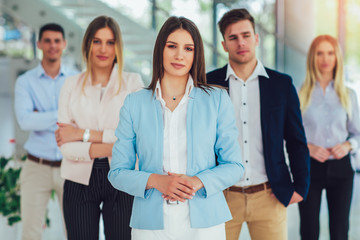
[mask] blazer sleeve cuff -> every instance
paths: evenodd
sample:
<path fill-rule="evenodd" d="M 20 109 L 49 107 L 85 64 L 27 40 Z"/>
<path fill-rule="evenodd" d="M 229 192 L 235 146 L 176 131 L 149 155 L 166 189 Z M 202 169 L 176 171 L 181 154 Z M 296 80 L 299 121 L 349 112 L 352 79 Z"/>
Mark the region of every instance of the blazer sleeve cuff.
<path fill-rule="evenodd" d="M 69 142 L 71 143 L 66 143 L 62 145 L 60 149 L 64 158 L 68 159 L 66 160 L 79 161 L 92 161 L 92 159 L 90 157 L 89 152 L 91 144 L 91 142 L 85 142 L 87 143 L 81 142 Z"/>
<path fill-rule="evenodd" d="M 103 130 L 102 141 L 104 143 L 112 143 L 116 142 L 117 138 L 115 135 L 115 130 L 111 129 L 105 129 Z"/>
<path fill-rule="evenodd" d="M 298 193 L 302 198 L 303 196 L 303 200 L 305 200 L 307 196 L 308 190 L 307 192 L 306 188 L 303 187 L 305 186 L 297 187 L 295 185 L 294 190 L 294 191 Z"/>
<path fill-rule="evenodd" d="M 208 191 L 211 191 L 211 185 L 207 180 L 206 173 L 204 173 L 204 171 L 196 175 L 201 181 L 203 183 L 204 187 L 198 190 L 197 193 L 202 198 L 207 198 L 208 196 Z M 206 189 L 210 188 L 209 190 Z"/>

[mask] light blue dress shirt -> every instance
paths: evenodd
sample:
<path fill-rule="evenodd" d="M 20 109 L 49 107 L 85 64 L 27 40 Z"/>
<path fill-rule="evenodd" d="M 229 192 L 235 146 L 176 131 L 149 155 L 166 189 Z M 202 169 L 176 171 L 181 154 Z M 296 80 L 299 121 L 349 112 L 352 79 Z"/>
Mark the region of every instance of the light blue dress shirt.
<path fill-rule="evenodd" d="M 358 149 L 360 141 L 360 121 L 359 108 L 355 92 L 351 89 L 349 89 L 349 95 L 351 103 L 351 118 L 341 104 L 338 96 L 335 91 L 333 80 L 326 88 L 324 93 L 319 83 L 316 84 L 311 97 L 311 101 L 309 106 L 303 114 L 303 123 L 308 143 L 327 148 L 331 148 L 338 144 L 348 141 L 352 144 L 353 151 Z"/>
<path fill-rule="evenodd" d="M 37 157 L 52 160 L 62 160 L 62 155 L 57 145 L 54 132 L 57 128 L 56 124 L 58 117 L 58 104 L 59 94 L 66 77 L 70 76 L 77 73 L 76 71 L 67 69 L 62 65 L 58 75 L 53 79 L 45 73 L 45 71 L 40 63 L 37 67 L 26 72 L 17 78 L 15 88 L 15 112 L 20 128 L 25 131 L 30 131 L 29 137 L 24 146 L 25 150 L 29 153 Z"/>

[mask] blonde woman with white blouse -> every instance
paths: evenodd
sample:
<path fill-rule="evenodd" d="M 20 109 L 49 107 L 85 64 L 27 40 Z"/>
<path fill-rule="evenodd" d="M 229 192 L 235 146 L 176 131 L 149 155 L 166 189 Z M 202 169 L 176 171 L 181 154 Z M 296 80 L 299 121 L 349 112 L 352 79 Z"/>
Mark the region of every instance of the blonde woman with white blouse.
<path fill-rule="evenodd" d="M 132 206 L 133 197 L 123 192 L 114 189 L 107 179 L 112 153 L 112 148 L 116 138 L 114 132 L 119 120 L 119 111 L 127 95 L 142 88 L 143 84 L 138 74 L 123 72 L 122 41 L 119 26 L 111 17 L 101 16 L 94 19 L 90 24 L 83 39 L 82 49 L 87 68 L 85 72 L 67 79 L 61 91 L 59 105 L 59 128 L 56 133 L 56 139 L 64 157 L 61 168 L 61 176 L 66 179 L 64 187 L 64 216 L 69 240 L 92 239 L 98 239 L 99 233 L 99 219 L 102 214 L 106 239 L 130 239 L 130 229 L 129 224 Z"/>

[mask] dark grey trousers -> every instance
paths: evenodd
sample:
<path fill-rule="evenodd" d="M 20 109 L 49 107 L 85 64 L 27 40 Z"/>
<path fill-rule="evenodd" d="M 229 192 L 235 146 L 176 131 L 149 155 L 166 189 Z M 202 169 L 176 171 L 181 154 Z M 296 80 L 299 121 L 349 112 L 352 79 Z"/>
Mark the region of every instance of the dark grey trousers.
<path fill-rule="evenodd" d="M 104 225 L 104 231 L 106 240 L 131 240 L 131 229 L 129 226 L 133 201 L 133 197 L 123 192 L 114 189 L 108 180 L 107 176 L 109 169 L 109 164 L 107 158 L 104 159 L 95 159 L 91 175 L 90 182 L 88 186 L 70 181 L 66 180 L 64 185 L 63 206 L 68 240 L 97 240 L 99 237 L 99 224 L 100 214 L 102 214 Z M 99 206 L 102 202 L 102 208 Z"/>
<path fill-rule="evenodd" d="M 307 199 L 299 204 L 300 216 L 300 229 L 301 239 L 306 240 L 319 240 L 319 216 L 322 191 L 325 190 L 327 199 L 329 215 L 329 224 L 330 240 L 348 240 L 349 222 L 349 217 L 351 201 L 353 189 L 353 183 L 354 173 L 351 167 L 349 154 L 340 160 L 329 160 L 324 163 L 321 163 L 311 158 L 311 182 Z"/>

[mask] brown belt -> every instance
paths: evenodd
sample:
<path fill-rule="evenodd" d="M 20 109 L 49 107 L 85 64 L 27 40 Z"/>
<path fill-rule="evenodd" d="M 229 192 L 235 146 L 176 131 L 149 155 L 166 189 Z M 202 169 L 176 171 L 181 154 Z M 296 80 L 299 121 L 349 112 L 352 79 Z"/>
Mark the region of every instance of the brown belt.
<path fill-rule="evenodd" d="M 61 161 L 53 161 L 41 158 L 36 157 L 28 153 L 27 158 L 32 161 L 36 162 L 40 164 L 47 165 L 53 167 L 60 167 L 61 165 Z"/>
<path fill-rule="evenodd" d="M 241 187 L 233 186 L 229 187 L 230 192 L 231 191 L 243 193 L 250 194 L 254 193 L 268 189 L 272 188 L 271 187 L 269 183 L 270 182 L 265 182 L 267 183 L 258 184 L 260 185 L 255 185 L 247 187 Z"/>

